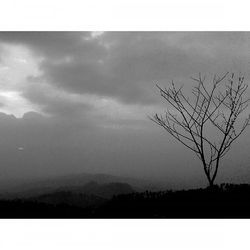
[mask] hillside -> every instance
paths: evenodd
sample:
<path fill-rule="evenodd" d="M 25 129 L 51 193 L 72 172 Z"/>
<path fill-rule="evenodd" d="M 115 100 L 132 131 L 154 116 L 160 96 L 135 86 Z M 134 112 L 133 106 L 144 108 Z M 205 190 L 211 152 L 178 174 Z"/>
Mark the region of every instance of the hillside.
<path fill-rule="evenodd" d="M 147 190 L 151 190 L 153 191 L 161 189 L 154 184 L 148 181 L 142 179 L 122 177 L 118 176 L 103 174 L 91 174 L 83 173 L 83 174 L 64 176 L 53 177 L 41 179 L 10 182 L 0 187 L 0 197 L 5 199 L 6 198 L 28 198 L 54 192 L 63 191 L 67 191 L 83 189 L 87 189 L 87 184 L 92 183 L 96 184 L 101 185 L 112 183 L 126 183 L 132 187 L 134 191 L 138 191 L 139 192 Z M 108 189 L 110 187 L 106 186 L 104 187 Z"/>
<path fill-rule="evenodd" d="M 250 218 L 250 201 L 249 197 L 250 191 L 250 184 L 235 185 L 231 184 L 224 184 L 210 188 L 176 191 L 166 190 L 168 191 L 152 192 L 148 191 L 142 192 L 131 192 L 132 190 L 128 184 L 113 183 L 102 185 L 94 183 L 90 183 L 84 186 L 82 190 L 60 191 L 25 199 L 0 200 L 0 204 L 1 218 Z"/>
<path fill-rule="evenodd" d="M 101 185 L 95 182 L 90 182 L 85 185 L 81 186 L 77 186 L 61 188 L 63 190 L 32 197 L 25 200 L 43 203 L 57 205 L 64 204 L 72 206 L 80 207 L 84 207 L 97 206 L 103 203 L 114 196 L 117 195 L 133 193 L 134 191 L 131 186 L 125 183 L 110 183 Z"/>

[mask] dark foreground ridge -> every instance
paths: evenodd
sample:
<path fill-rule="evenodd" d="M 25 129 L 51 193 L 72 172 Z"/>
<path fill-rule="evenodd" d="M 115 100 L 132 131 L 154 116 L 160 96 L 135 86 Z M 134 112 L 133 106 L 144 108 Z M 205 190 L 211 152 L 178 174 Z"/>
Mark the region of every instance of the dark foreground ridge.
<path fill-rule="evenodd" d="M 231 184 L 223 184 L 213 188 L 186 190 L 181 191 L 139 192 L 131 192 L 133 190 L 127 189 L 131 191 L 124 194 L 115 195 L 110 199 L 105 190 L 105 195 L 100 195 L 99 191 L 94 194 L 84 194 L 74 191 L 60 191 L 53 193 L 25 199 L 0 200 L 0 204 L 1 218 L 250 218 L 250 185 L 246 184 L 237 185 Z M 118 186 L 124 190 L 124 186 L 115 185 Z"/>

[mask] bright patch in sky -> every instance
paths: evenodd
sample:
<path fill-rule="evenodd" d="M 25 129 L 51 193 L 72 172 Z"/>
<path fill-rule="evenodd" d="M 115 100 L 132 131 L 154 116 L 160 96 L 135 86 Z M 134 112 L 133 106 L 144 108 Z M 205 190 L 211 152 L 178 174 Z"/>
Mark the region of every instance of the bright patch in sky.
<path fill-rule="evenodd" d="M 38 111 L 39 109 L 24 98 L 23 98 L 21 94 L 23 89 L 26 88 L 28 83 L 26 79 L 30 76 L 35 76 L 39 74 L 38 66 L 38 62 L 27 49 L 21 46 L 8 45 L 4 44 L 0 44 L 0 55 L 1 59 L 0 66 L 0 111 L 5 113 L 12 114 L 20 118 L 25 112 L 32 111 Z"/>
<path fill-rule="evenodd" d="M 17 117 L 22 117 L 23 114 L 34 109 L 33 105 L 21 96 L 19 92 L 11 91 L 0 91 L 0 102 L 2 105 L 0 108 L 0 112 L 3 112 L 8 114 L 12 114 L 16 116 Z"/>

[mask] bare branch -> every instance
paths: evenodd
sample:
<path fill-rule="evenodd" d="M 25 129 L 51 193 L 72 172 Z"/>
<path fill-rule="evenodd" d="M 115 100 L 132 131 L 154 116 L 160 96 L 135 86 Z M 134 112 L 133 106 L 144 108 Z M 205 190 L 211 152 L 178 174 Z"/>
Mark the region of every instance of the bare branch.
<path fill-rule="evenodd" d="M 212 82 L 211 88 L 205 83 L 206 77 L 199 74 L 198 78 L 192 78 L 197 85 L 193 87 L 192 92 L 193 102 L 190 101 L 188 96 L 183 91 L 183 85 L 177 88 L 173 80 L 169 88 L 162 88 L 158 85 L 155 86 L 159 89 L 161 95 L 174 111 L 174 113 L 168 110 L 165 113 L 164 117 L 157 114 L 149 118 L 154 122 L 165 129 L 168 133 L 185 146 L 193 151 L 202 162 L 205 173 L 210 185 L 213 185 L 215 179 L 218 171 L 220 159 L 226 155 L 229 151 L 232 144 L 244 131 L 250 123 L 250 117 L 245 119 L 241 128 L 237 131 L 235 124 L 239 117 L 248 107 L 249 99 L 244 100 L 243 97 L 248 87 L 244 82 L 244 76 L 239 75 L 238 77 L 233 73 L 228 72 L 221 76 L 214 75 Z M 220 132 L 221 136 L 217 143 L 213 142 L 207 135 L 206 127 L 214 127 Z"/>

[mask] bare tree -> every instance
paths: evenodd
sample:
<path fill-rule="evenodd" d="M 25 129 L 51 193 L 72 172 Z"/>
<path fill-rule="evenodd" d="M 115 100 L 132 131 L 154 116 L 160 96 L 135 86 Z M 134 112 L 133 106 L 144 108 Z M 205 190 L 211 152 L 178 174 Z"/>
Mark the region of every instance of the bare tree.
<path fill-rule="evenodd" d="M 229 150 L 231 145 L 242 133 L 250 123 L 250 116 L 244 112 L 248 106 L 249 99 L 245 99 L 244 96 L 248 86 L 244 83 L 244 77 L 240 73 L 237 77 L 234 73 L 227 73 L 220 77 L 216 75 L 213 78 L 210 85 L 205 83 L 207 77 L 200 75 L 196 78 L 191 78 L 196 82 L 196 86 L 192 90 L 192 99 L 190 100 L 187 94 L 183 93 L 183 86 L 178 89 L 173 81 L 169 88 L 162 88 L 157 85 L 161 95 L 168 104 L 168 108 L 164 115 L 160 115 L 156 114 L 149 118 L 164 129 L 173 137 L 195 153 L 202 163 L 204 171 L 210 186 L 213 186 L 218 172 L 219 164 L 221 159 Z M 216 135 L 216 141 L 212 135 Z"/>

